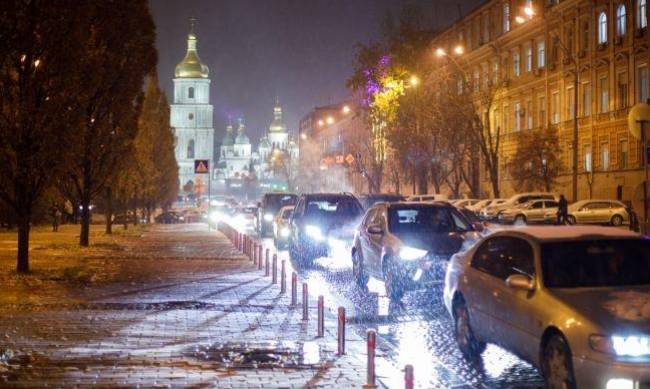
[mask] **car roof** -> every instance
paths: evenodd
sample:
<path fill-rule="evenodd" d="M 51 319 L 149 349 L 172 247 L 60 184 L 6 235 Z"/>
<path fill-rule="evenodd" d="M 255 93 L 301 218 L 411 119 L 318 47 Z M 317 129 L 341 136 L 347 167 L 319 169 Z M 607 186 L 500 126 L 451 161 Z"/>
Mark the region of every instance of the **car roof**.
<path fill-rule="evenodd" d="M 306 198 L 338 198 L 343 197 L 356 198 L 355 196 L 349 193 L 310 193 L 308 194 L 304 194 L 302 195 Z"/>
<path fill-rule="evenodd" d="M 624 205 L 621 201 L 617 200 L 609 199 L 587 199 L 585 200 L 580 200 L 572 204 L 573 205 L 586 204 L 586 203 L 599 202 L 613 203 L 615 204 Z"/>
<path fill-rule="evenodd" d="M 583 240 L 598 238 L 641 238 L 641 235 L 629 230 L 614 227 L 594 226 L 522 226 L 520 227 L 510 228 L 496 231 L 488 236 L 518 236 L 527 238 L 541 242 L 550 241 Z"/>
<path fill-rule="evenodd" d="M 376 203 L 379 204 L 383 204 L 391 208 L 417 207 L 453 207 L 449 202 L 443 201 L 422 202 L 414 201 L 402 201 L 398 202 L 386 203 L 388 202 Z"/>

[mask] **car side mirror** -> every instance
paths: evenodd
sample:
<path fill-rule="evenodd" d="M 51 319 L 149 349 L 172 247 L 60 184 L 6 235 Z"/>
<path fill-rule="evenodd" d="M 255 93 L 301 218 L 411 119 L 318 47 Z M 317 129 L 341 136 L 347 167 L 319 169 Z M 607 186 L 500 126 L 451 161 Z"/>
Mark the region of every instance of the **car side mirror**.
<path fill-rule="evenodd" d="M 378 225 L 372 225 L 367 228 L 367 232 L 370 234 L 377 235 L 379 235 L 383 234 L 383 229 Z"/>
<path fill-rule="evenodd" d="M 483 223 L 479 222 L 473 222 L 472 225 L 475 231 L 479 232 L 483 232 L 485 229 L 485 227 Z"/>
<path fill-rule="evenodd" d="M 518 289 L 528 291 L 533 291 L 535 287 L 535 283 L 533 279 L 525 275 L 519 274 L 513 274 L 508 277 L 505 282 L 507 286 L 514 289 Z"/>

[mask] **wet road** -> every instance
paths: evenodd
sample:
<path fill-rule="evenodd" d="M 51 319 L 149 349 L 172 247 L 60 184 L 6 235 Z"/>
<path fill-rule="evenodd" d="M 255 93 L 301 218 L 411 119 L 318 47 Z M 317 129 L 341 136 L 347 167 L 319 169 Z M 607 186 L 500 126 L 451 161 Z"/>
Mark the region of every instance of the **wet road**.
<path fill-rule="evenodd" d="M 390 373 L 382 373 L 381 365 L 377 368 L 378 376 L 383 376 L 382 382 L 390 387 L 403 387 L 402 374 L 396 374 L 405 364 L 413 364 L 417 387 L 429 388 L 538 388 L 543 386 L 543 381 L 537 370 L 531 365 L 512 354 L 497 346 L 489 345 L 479 361 L 471 362 L 465 360 L 458 349 L 452 331 L 454 325 L 442 304 L 442 289 L 407 293 L 400 304 L 390 304 L 381 281 L 371 277 L 367 292 L 357 287 L 353 278 L 351 260 L 346 252 L 340 252 L 334 257 L 319 257 L 311 268 L 296 269 L 301 282 L 308 282 L 310 295 L 324 295 L 326 306 L 334 309 L 339 306 L 345 307 L 348 320 L 354 330 L 362 333 L 371 328 L 376 329 L 380 337 L 378 348 L 392 364 Z M 288 251 L 278 251 L 278 259 L 291 263 Z M 264 245 L 274 251 L 273 239 L 263 239 Z"/>

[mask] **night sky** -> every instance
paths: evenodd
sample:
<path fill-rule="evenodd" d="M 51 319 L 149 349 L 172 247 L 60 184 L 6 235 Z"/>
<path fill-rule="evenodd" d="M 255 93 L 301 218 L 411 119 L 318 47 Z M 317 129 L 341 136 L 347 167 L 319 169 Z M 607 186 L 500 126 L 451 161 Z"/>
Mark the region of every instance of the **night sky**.
<path fill-rule="evenodd" d="M 379 38 L 381 22 L 389 11 L 397 16 L 405 0 L 150 0 L 151 9 L 157 28 L 157 45 L 159 56 L 158 73 L 159 81 L 171 100 L 174 67 L 184 57 L 189 26 L 188 17 L 197 17 L 198 50 L 202 62 L 209 66 L 211 82 L 211 102 L 214 106 L 215 137 L 218 143 L 223 137 L 229 114 L 233 119 L 244 117 L 249 135 L 254 144 L 272 120 L 272 111 L 275 95 L 279 96 L 285 115 L 285 122 L 291 131 L 295 131 L 300 118 L 315 106 L 328 104 L 349 96 L 344 82 L 351 72 L 356 43 L 366 43 Z M 480 0 L 434 1 L 418 1 L 422 9 L 423 19 L 433 29 L 454 21 L 458 16 L 457 3 L 461 3 L 463 13 L 471 10 Z"/>

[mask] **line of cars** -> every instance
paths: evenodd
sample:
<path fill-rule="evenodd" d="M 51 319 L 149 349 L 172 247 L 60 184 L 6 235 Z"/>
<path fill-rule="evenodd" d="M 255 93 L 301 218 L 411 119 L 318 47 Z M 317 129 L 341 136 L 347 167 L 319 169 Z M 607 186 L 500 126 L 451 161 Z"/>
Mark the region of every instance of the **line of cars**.
<path fill-rule="evenodd" d="M 283 206 L 275 216 L 273 231 L 281 246 L 288 248 L 292 259 L 299 264 L 310 264 L 317 256 L 326 255 L 334 244 L 350 245 L 355 283 L 364 288 L 371 276 L 384 280 L 387 294 L 394 301 L 400 300 L 405 292 L 437 284 L 443 287 L 443 301 L 454 324 L 453 329 L 460 351 L 469 359 L 479 358 L 487 343 L 498 344 L 537 366 L 550 388 L 650 388 L 650 241 L 623 229 L 592 226 L 574 226 L 499 228 L 487 234 L 483 220 L 528 224 L 554 222 L 557 211 L 557 197 L 549 193 L 521 194 L 505 200 L 451 202 L 440 199 L 413 201 L 396 198 L 373 203 L 372 198 L 358 199 L 350 193 L 334 194 L 305 194 L 296 199 L 296 204 Z M 612 200 L 584 200 L 569 206 L 570 223 L 610 224 L 616 226 L 629 222 L 629 215 L 623 203 Z"/>

